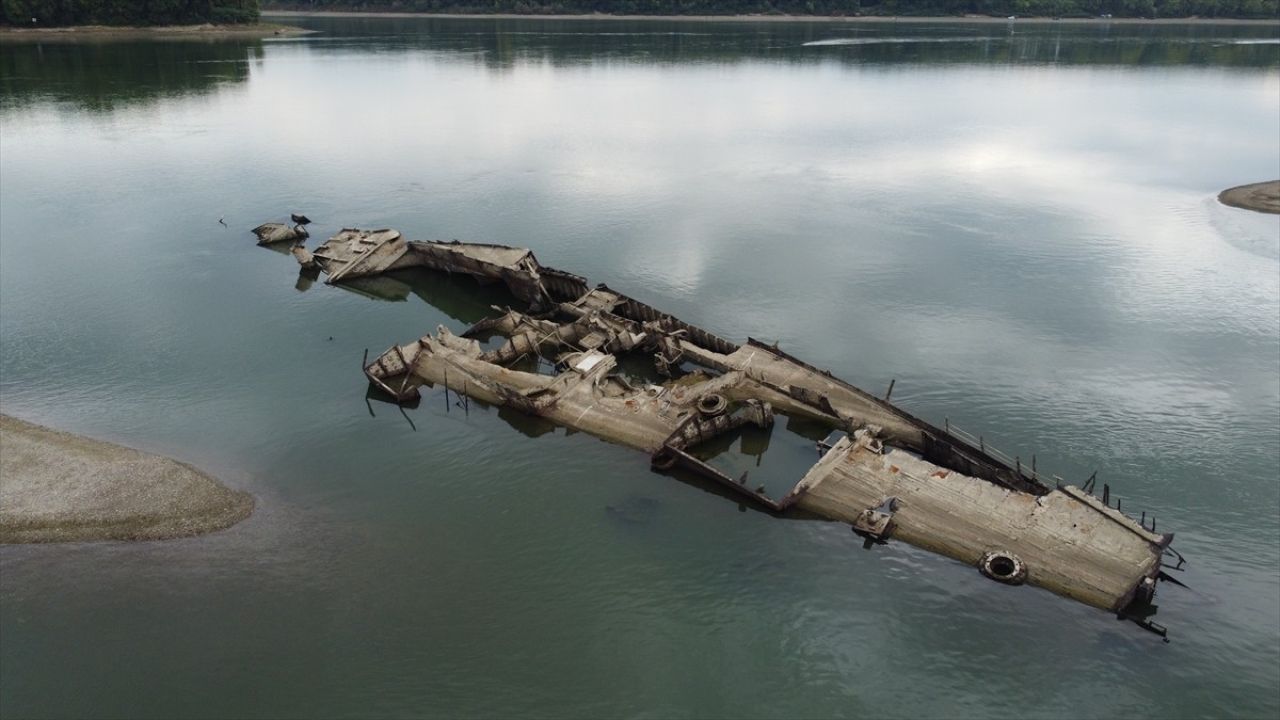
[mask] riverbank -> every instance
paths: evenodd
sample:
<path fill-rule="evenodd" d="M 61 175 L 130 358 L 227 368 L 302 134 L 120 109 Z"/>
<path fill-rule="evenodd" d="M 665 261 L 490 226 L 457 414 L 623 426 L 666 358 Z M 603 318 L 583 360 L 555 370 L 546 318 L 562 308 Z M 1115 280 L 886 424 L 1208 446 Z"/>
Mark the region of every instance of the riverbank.
<path fill-rule="evenodd" d="M 1280 179 L 1234 187 L 1221 192 L 1218 197 L 1219 202 L 1229 206 L 1272 214 L 1280 214 Z"/>
<path fill-rule="evenodd" d="M 250 494 L 228 488 L 216 479 L 182 462 L 113 444 L 50 429 L 0 414 L 0 543 L 79 542 L 105 540 L 156 540 L 196 535 L 223 529 L 250 516 L 255 502 Z"/>
<path fill-rule="evenodd" d="M 56 41 L 162 39 L 245 39 L 295 36 L 309 34 L 315 31 L 274 23 L 259 23 L 250 25 L 216 25 L 212 24 L 145 27 L 117 26 L 80 26 L 37 28 L 0 27 L 0 42 L 17 41 Z"/>
<path fill-rule="evenodd" d="M 596 13 L 590 14 L 520 14 L 504 13 L 482 14 L 364 11 L 303 11 L 262 9 L 262 17 L 293 18 L 353 18 L 366 17 L 399 18 L 486 19 L 592 20 L 738 22 L 820 22 L 843 23 L 970 23 L 974 24 L 995 23 L 1007 24 L 1011 21 L 1007 18 L 984 16 L 820 16 L 798 15 L 620 15 Z M 1275 19 L 1175 18 L 1161 19 L 1119 18 L 1080 18 L 1018 17 L 1012 22 L 1045 22 L 1100 25 L 1113 24 L 1172 25 L 1185 24 L 1252 25 L 1279 25 Z"/>

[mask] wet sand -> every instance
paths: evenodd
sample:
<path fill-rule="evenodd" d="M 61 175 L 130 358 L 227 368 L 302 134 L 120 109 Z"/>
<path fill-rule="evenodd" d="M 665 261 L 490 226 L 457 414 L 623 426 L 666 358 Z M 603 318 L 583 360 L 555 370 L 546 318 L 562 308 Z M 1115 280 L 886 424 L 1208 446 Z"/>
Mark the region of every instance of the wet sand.
<path fill-rule="evenodd" d="M 93 41 L 147 39 L 202 39 L 213 40 L 295 36 L 309 34 L 314 31 L 272 23 L 261 23 L 250 25 L 216 25 L 212 24 L 146 27 L 112 26 L 82 26 L 37 28 L 15 27 L 0 27 L 0 42 Z"/>
<path fill-rule="evenodd" d="M 172 459 L 39 426 L 0 413 L 0 543 L 29 543 L 116 540 L 156 540 L 196 535 L 226 528 L 248 517 L 254 509 L 254 498 L 246 492 L 232 490 L 198 469 Z"/>
<path fill-rule="evenodd" d="M 1218 197 L 1219 202 L 1229 206 L 1273 214 L 1280 214 L 1280 179 L 1234 187 L 1221 192 Z"/>

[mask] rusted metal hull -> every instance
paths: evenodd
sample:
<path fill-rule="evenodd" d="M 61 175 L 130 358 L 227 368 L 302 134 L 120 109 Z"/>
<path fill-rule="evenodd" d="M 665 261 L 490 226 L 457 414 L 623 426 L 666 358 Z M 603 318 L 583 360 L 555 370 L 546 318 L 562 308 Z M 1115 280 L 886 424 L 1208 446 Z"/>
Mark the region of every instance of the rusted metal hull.
<path fill-rule="evenodd" d="M 1035 585 L 1087 604 L 1133 618 L 1150 629 L 1163 630 L 1144 620 L 1171 536 L 1161 534 L 1057 477 L 1047 486 L 1035 468 L 1010 459 L 950 427 L 940 428 L 759 340 L 731 342 L 602 285 L 589 289 L 584 278 L 540 265 L 530 250 L 495 245 L 406 241 L 395 231 L 344 230 L 311 254 L 333 283 L 411 266 L 470 275 L 484 282 L 503 282 L 526 309 L 501 312 L 472 326 L 459 338 L 441 326 L 436 333 L 389 349 L 364 366 L 370 383 L 399 402 L 417 399 L 421 385 L 444 386 L 447 391 L 535 416 L 649 453 L 656 468 L 683 467 L 706 477 L 768 511 L 785 514 L 792 506 L 850 526 L 871 545 L 895 539 L 968 563 L 998 582 Z M 786 496 L 776 499 L 726 476 L 687 451 L 743 424 L 770 426 L 774 412 L 815 420 L 844 435 Z M 620 354 L 648 355 L 659 373 L 681 378 L 634 387 L 614 371 Z M 549 375 L 515 369 L 534 358 L 553 362 L 559 372 Z M 497 334 L 508 338 L 502 346 L 485 351 L 472 337 Z M 703 369 L 691 376 L 682 369 L 692 366 Z"/>
<path fill-rule="evenodd" d="M 988 572 L 993 579 L 1019 584 L 1023 581 L 1105 610 L 1120 612 L 1139 594 L 1149 595 L 1158 574 L 1164 545 L 1171 539 L 1146 530 L 1120 512 L 1069 486 L 1039 496 L 998 486 L 925 461 L 915 453 L 883 444 L 861 430 L 837 442 L 799 483 L 799 506 L 820 515 L 856 525 L 868 510 L 890 504 L 893 526 L 888 536 L 981 568 L 983 557 L 993 553 L 1011 557 L 1023 566 L 1025 573 L 1007 578 Z"/>

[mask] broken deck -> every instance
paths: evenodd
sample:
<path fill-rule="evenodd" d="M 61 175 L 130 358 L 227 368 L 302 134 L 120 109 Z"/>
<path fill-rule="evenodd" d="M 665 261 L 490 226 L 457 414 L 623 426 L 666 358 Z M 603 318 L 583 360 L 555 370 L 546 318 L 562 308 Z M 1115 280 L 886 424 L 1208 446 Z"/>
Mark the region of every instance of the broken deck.
<path fill-rule="evenodd" d="M 754 338 L 739 345 L 602 285 L 589 287 L 585 278 L 541 265 L 530 250 L 489 244 L 406 241 L 398 231 L 345 229 L 311 252 L 293 252 L 301 264 L 318 266 L 332 283 L 414 267 L 472 276 L 482 282 L 503 282 L 523 308 L 495 308 L 495 314 L 456 336 L 446 328 L 389 349 L 364 366 L 369 383 L 398 402 L 416 399 L 423 385 L 546 419 L 648 453 L 655 469 L 682 467 L 712 480 L 742 499 L 780 515 L 796 508 L 848 525 L 870 546 L 897 539 L 974 566 L 990 579 L 1007 584 L 1031 584 L 1131 619 L 1163 635 L 1164 629 L 1147 619 L 1172 534 L 1159 534 L 1108 503 L 1055 477 L 1048 485 L 1034 467 L 1027 468 L 946 425 L 941 428 Z M 728 476 L 688 452 L 703 442 L 746 425 L 770 427 L 775 413 L 817 421 L 841 436 L 787 495 L 777 499 Z M 647 355 L 667 381 L 635 386 L 616 371 L 618 356 Z M 530 361 L 550 362 L 557 370 L 551 375 L 526 369 Z M 505 337 L 500 346 L 486 350 L 476 338 Z"/>

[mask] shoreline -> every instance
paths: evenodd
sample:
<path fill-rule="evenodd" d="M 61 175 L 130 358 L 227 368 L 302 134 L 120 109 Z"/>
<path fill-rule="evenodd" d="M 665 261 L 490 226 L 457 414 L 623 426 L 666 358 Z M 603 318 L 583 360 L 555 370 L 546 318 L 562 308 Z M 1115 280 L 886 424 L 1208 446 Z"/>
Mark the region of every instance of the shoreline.
<path fill-rule="evenodd" d="M 259 23 L 250 25 L 220 25 L 210 24 L 144 27 L 130 26 L 109 26 L 97 25 L 35 28 L 0 26 L 0 42 L 23 41 L 68 41 L 91 40 L 152 39 L 246 39 L 274 37 L 290 37 L 311 34 L 316 31 L 274 23 Z"/>
<path fill-rule="evenodd" d="M 161 540 L 193 536 L 225 529 L 251 516 L 256 502 L 250 493 L 229 488 L 215 478 L 186 463 L 107 442 L 48 428 L 0 413 L 0 544 L 107 541 L 112 540 Z"/>
<path fill-rule="evenodd" d="M 781 15 L 621 15 L 597 13 L 585 14 L 526 14 L 504 13 L 482 14 L 378 11 L 323 11 L 265 10 L 261 10 L 262 17 L 307 18 L 357 18 L 364 17 L 387 18 L 494 19 L 645 21 L 741 22 L 891 23 L 931 23 L 1006 24 L 1010 22 L 1107 25 L 1112 24 L 1156 25 L 1274 25 L 1280 28 L 1280 20 L 1270 19 L 1198 18 L 1174 18 L 1152 19 L 1130 18 L 1085 18 L 1019 17 L 1012 21 L 1006 18 L 983 16 L 865 16 Z"/>
<path fill-rule="evenodd" d="M 1218 201 L 1223 205 L 1258 212 L 1270 214 L 1280 214 L 1280 179 L 1242 185 L 1223 190 L 1217 197 Z"/>

